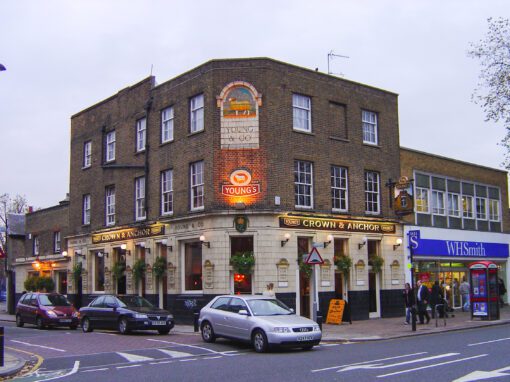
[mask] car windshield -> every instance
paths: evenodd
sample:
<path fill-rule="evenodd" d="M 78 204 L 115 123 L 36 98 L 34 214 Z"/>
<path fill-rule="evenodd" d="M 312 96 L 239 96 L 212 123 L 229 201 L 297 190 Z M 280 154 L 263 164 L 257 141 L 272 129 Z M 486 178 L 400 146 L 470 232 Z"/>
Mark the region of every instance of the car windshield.
<path fill-rule="evenodd" d="M 71 305 L 64 295 L 39 295 L 39 303 L 44 306 L 69 306 Z"/>
<path fill-rule="evenodd" d="M 248 300 L 248 304 L 254 316 L 261 316 L 282 315 L 286 315 L 293 314 L 293 311 L 280 301 L 276 299 L 257 299 L 255 300 Z"/>
<path fill-rule="evenodd" d="M 126 305 L 121 307 L 135 307 L 139 308 L 143 307 L 148 308 L 153 308 L 153 306 L 150 302 L 143 298 L 139 296 L 122 296 L 118 297 L 121 302 L 125 304 Z"/>

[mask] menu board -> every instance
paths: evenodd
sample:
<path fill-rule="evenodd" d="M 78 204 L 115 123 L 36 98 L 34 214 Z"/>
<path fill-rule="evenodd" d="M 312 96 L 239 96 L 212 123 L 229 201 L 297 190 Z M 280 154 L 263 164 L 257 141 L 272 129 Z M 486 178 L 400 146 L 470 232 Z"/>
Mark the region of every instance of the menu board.
<path fill-rule="evenodd" d="M 330 301 L 329 308 L 327 316 L 326 321 L 327 324 L 331 323 L 332 324 L 341 324 L 342 322 L 343 314 L 345 306 L 345 301 L 340 299 L 331 299 Z"/>
<path fill-rule="evenodd" d="M 473 298 L 487 298 L 487 280 L 485 270 L 471 270 L 472 284 Z"/>

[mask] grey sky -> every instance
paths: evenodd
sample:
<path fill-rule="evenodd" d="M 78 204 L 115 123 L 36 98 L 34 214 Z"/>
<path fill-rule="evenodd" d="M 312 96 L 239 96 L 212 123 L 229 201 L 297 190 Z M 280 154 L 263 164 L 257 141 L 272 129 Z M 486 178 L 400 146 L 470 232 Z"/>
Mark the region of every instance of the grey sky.
<path fill-rule="evenodd" d="M 331 60 L 331 71 L 345 74 L 345 78 L 399 93 L 400 143 L 404 146 L 500 169 L 504 150 L 497 145 L 505 133 L 503 127 L 484 122 L 482 110 L 469 100 L 480 70 L 479 63 L 466 55 L 470 42 L 480 41 L 487 32 L 487 17 L 510 17 L 508 0 L 494 1 L 454 0 L 338 0 L 181 1 L 81 0 L 66 1 L 26 0 L 3 0 L 0 9 L 0 62 L 8 68 L 0 74 L 0 193 L 24 194 L 32 206 L 45 208 L 58 203 L 68 190 L 69 164 L 70 116 L 87 107 L 148 76 L 152 65 L 157 82 L 161 83 L 213 58 L 266 56 L 308 68 L 327 72 L 327 54 L 330 50 L 351 58 Z"/>

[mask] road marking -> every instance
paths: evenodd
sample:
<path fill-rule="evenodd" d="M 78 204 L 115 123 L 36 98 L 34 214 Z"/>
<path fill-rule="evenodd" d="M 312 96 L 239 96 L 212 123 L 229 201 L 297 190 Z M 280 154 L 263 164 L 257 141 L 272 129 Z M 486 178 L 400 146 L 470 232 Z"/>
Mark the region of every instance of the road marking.
<path fill-rule="evenodd" d="M 484 379 L 496 378 L 505 376 L 509 376 L 509 374 L 505 373 L 502 372 L 506 371 L 510 371 L 510 366 L 488 372 L 484 371 L 475 371 L 462 377 L 455 380 L 452 382 L 469 382 L 476 381 Z"/>
<path fill-rule="evenodd" d="M 373 360 L 355 363 L 349 364 L 330 367 L 326 368 L 311 370 L 311 372 L 317 372 L 326 371 L 334 369 L 338 369 L 344 367 L 356 365 L 368 364 L 369 363 L 382 361 L 396 359 L 414 356 L 417 355 L 427 354 L 427 352 L 417 352 L 419 353 L 415 353 L 397 356 L 380 359 Z"/>
<path fill-rule="evenodd" d="M 173 358 L 180 358 L 185 357 L 194 356 L 193 354 L 189 353 L 182 352 L 169 350 L 163 349 L 157 349 L 157 350 L 166 354 L 172 357 Z"/>
<path fill-rule="evenodd" d="M 137 362 L 154 361 L 154 358 L 126 353 L 120 352 L 116 352 L 116 354 L 117 354 L 124 358 L 129 362 Z"/>
<path fill-rule="evenodd" d="M 359 369 L 381 369 L 410 364 L 412 363 L 423 362 L 431 360 L 459 355 L 461 353 L 446 353 L 439 355 L 421 358 L 408 361 L 400 362 L 388 365 L 374 364 L 356 365 L 347 367 L 337 371 L 337 372 L 341 372 Z"/>
<path fill-rule="evenodd" d="M 407 373 L 420 370 L 436 367 L 454 363 L 456 363 L 487 356 L 489 354 L 482 354 L 480 355 L 474 356 L 455 360 L 443 362 L 438 364 L 431 365 L 410 369 L 382 375 L 377 376 L 378 378 L 382 378 L 395 375 Z"/>
<path fill-rule="evenodd" d="M 97 368 L 99 369 L 85 370 L 81 371 L 81 373 L 93 372 L 100 371 L 104 371 L 109 369 L 107 368 Z"/>
<path fill-rule="evenodd" d="M 211 353 L 216 353 L 214 354 L 222 353 L 207 348 L 193 345 L 177 343 L 175 342 L 162 340 L 152 339 L 145 339 L 149 341 L 160 342 L 170 344 L 178 346 L 183 346 L 187 347 L 194 348 L 207 351 Z"/>
<path fill-rule="evenodd" d="M 477 346 L 479 345 L 491 343 L 503 341 L 510 340 L 510 336 L 509 338 L 504 338 L 488 341 L 476 343 L 466 345 L 468 346 Z"/>
<path fill-rule="evenodd" d="M 45 379 L 43 380 L 46 381 L 53 380 L 63 378 L 77 373 L 79 368 L 80 361 L 75 361 L 73 367 L 69 373 L 63 375 Z"/>
<path fill-rule="evenodd" d="M 141 364 L 137 364 L 135 365 L 121 366 L 115 367 L 118 369 L 130 368 L 139 367 L 141 366 Z"/>
<path fill-rule="evenodd" d="M 44 360 L 45 359 L 37 354 L 22 350 L 6 346 L 5 347 L 6 349 L 10 349 L 11 350 L 23 353 L 36 357 L 37 361 L 35 365 L 28 371 L 28 374 L 34 373 L 40 367 Z"/>
<path fill-rule="evenodd" d="M 66 352 L 66 350 L 60 349 L 55 348 L 41 345 L 32 344 L 25 342 L 14 340 L 10 340 L 10 342 L 18 343 L 22 344 L 26 346 L 37 347 L 52 350 L 62 352 Z"/>
<path fill-rule="evenodd" d="M 222 356 L 212 356 L 210 357 L 205 357 L 202 359 L 207 360 L 222 358 Z"/>
<path fill-rule="evenodd" d="M 194 361 L 198 360 L 195 358 L 193 359 L 189 359 L 179 360 L 179 362 L 185 362 Z"/>
<path fill-rule="evenodd" d="M 170 360 L 171 361 L 166 361 L 154 362 L 149 363 L 153 365 L 162 364 L 168 364 L 174 362 Z"/>

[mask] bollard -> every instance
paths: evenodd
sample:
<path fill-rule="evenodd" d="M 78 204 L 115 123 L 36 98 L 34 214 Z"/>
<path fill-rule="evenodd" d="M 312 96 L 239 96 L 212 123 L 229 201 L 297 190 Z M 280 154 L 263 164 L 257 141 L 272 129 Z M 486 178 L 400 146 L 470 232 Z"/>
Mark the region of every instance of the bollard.
<path fill-rule="evenodd" d="M 4 365 L 4 327 L 0 327 L 0 367 L 3 367 Z"/>
<path fill-rule="evenodd" d="M 321 314 L 317 314 L 317 324 L 318 324 L 321 331 L 322 331 L 322 324 L 323 318 Z"/>
<path fill-rule="evenodd" d="M 194 332 L 198 332 L 199 330 L 198 320 L 199 318 L 199 314 L 198 312 L 194 312 Z"/>

